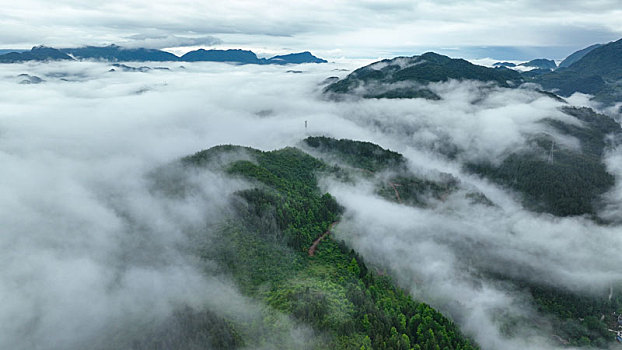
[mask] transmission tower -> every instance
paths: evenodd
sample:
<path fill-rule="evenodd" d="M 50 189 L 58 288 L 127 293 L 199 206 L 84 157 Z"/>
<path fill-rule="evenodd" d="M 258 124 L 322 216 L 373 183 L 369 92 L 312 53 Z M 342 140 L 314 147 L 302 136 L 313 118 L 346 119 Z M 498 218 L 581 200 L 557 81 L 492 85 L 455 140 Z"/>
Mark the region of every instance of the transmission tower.
<path fill-rule="evenodd" d="M 553 153 L 554 149 L 555 141 L 556 140 L 552 139 L 551 148 L 548 157 L 548 163 L 552 163 L 553 161 Z"/>

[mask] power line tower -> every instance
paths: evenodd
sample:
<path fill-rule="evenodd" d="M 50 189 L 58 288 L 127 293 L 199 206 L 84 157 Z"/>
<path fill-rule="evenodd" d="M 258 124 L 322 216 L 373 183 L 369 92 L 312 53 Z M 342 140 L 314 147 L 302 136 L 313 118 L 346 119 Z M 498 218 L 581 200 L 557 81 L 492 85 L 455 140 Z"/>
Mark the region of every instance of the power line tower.
<path fill-rule="evenodd" d="M 551 147 L 550 151 L 548 155 L 548 163 L 552 163 L 553 161 L 553 153 L 554 149 L 555 141 L 556 140 L 552 139 Z"/>

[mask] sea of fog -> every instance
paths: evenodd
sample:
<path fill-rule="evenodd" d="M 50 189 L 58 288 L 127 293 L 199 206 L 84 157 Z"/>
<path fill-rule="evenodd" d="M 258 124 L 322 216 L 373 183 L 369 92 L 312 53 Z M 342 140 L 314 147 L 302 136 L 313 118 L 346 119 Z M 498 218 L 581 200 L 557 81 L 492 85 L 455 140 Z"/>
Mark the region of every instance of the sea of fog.
<path fill-rule="evenodd" d="M 459 192 L 427 208 L 406 207 L 381 198 L 364 182 L 349 185 L 322 178 L 321 185 L 347 209 L 335 233 L 376 268 L 390 273 L 414 298 L 429 303 L 456 321 L 464 332 L 485 349 L 557 349 L 545 320 L 538 329 L 518 326 L 509 333 L 500 331 L 507 319 L 541 319 L 528 294 L 512 285 L 489 277 L 497 273 L 578 293 L 605 295 L 622 282 L 622 225 L 601 226 L 584 217 L 560 218 L 525 210 L 516 194 L 463 170 L 463 163 L 482 160 L 497 162 L 524 145 L 529 135 L 546 131 L 565 147 L 578 147 L 578 142 L 537 122 L 545 117 L 578 124 L 559 110 L 562 104 L 530 89 L 499 89 L 482 83 L 450 82 L 429 86 L 443 100 L 356 100 L 332 101 L 322 96 L 323 81 L 330 76 L 342 77 L 364 62 L 344 61 L 318 65 L 264 66 L 205 63 L 126 63 L 134 67 L 166 68 L 135 72 L 99 62 L 0 64 L 0 301 L 0 349 L 77 349 L 114 333 L 116 328 L 155 319 L 167 319 L 177 307 L 204 308 L 228 318 L 250 318 L 263 306 L 241 295 L 230 278 L 189 252 L 193 242 L 187 233 L 216 223 L 227 209 L 229 195 L 249 184 L 209 172 L 192 175 L 198 190 L 185 198 L 169 198 L 149 189 L 148 175 L 156 168 L 203 149 L 222 144 L 236 144 L 268 150 L 297 145 L 309 134 L 368 141 L 404 154 L 413 173 L 432 180 L 446 172 L 461 180 Z M 602 215 L 616 220 L 622 208 L 622 148 L 607 153 L 607 167 L 616 177 L 616 186 L 606 197 L 607 205 Z M 495 206 L 471 204 L 461 194 L 475 188 L 494 202 Z M 440 150 L 448 144 L 462 151 L 450 160 Z M 575 95 L 568 101 L 579 106 L 591 105 L 587 96 Z M 292 340 L 311 332 L 302 325 L 291 329 Z M 35 76 L 43 80 L 37 84 L 19 84 Z"/>

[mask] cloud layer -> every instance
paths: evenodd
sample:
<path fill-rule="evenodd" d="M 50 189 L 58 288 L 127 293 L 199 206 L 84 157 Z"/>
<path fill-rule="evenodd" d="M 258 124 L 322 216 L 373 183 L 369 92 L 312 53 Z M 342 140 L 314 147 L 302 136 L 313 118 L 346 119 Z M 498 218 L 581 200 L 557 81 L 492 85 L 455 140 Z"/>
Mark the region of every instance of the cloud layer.
<path fill-rule="evenodd" d="M 166 319 L 178 305 L 208 309 L 229 317 L 260 307 L 240 296 L 226 277 L 210 271 L 210 264 L 195 260 L 191 233 L 228 211 L 226 196 L 245 185 L 208 173 L 189 178 L 197 190 L 189 197 L 174 200 L 151 190 L 148 174 L 163 164 L 217 144 L 239 144 L 267 150 L 296 144 L 309 133 L 371 141 L 405 154 L 414 173 L 433 178 L 443 171 L 460 179 L 463 190 L 428 209 L 403 207 L 379 198 L 364 186 L 349 187 L 326 180 L 325 185 L 347 209 L 338 233 L 370 262 L 395 274 L 399 283 L 419 299 L 430 303 L 453 317 L 484 349 L 555 348 L 546 333 L 527 328 L 516 330 L 525 340 L 500 333 L 498 316 L 539 317 L 526 295 L 512 286 L 483 276 L 493 271 L 582 293 L 599 294 L 621 281 L 619 226 L 602 227 L 582 217 L 561 219 L 525 211 L 514 194 L 462 171 L 462 162 L 478 159 L 500 159 L 523 144 L 529 134 L 545 131 L 553 134 L 560 144 L 576 148 L 576 140 L 563 138 L 536 121 L 544 116 L 571 122 L 559 109 L 560 103 L 529 90 L 503 90 L 480 84 L 450 82 L 429 87 L 445 100 L 375 100 L 332 102 L 320 97 L 320 81 L 359 65 L 355 63 L 295 66 L 302 74 L 287 73 L 293 67 L 241 66 L 212 63 L 168 64 L 169 69 L 144 72 L 109 72 L 110 65 L 88 62 L 0 65 L 0 159 L 4 167 L 0 179 L 0 227 L 5 228 L 0 240 L 0 299 L 8 301 L 0 313 L 1 333 L 15 335 L 0 340 L 0 347 L 27 349 L 52 341 L 57 348 L 77 347 L 112 326 L 147 318 Z M 620 150 L 610 152 L 609 165 L 619 184 L 609 197 L 612 216 L 620 206 L 619 183 L 622 171 L 615 165 Z M 461 196 L 472 187 L 486 194 L 497 206 L 472 205 Z M 19 85 L 17 76 L 25 73 L 45 79 L 41 84 Z M 453 160 L 441 155 L 447 144 L 463 151 Z"/>

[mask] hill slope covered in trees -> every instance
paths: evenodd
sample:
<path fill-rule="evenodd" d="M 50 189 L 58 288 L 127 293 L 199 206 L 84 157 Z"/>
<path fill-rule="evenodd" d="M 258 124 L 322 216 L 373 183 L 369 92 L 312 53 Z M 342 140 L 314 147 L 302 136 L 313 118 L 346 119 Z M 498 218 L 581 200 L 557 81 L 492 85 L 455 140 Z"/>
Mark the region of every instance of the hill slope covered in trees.
<path fill-rule="evenodd" d="M 318 176 L 345 176 L 350 170 L 327 164 L 296 148 L 288 148 L 267 152 L 236 146 L 218 146 L 181 159 L 181 166 L 188 171 L 207 169 L 249 181 L 252 187 L 237 192 L 232 203 L 236 213 L 222 224 L 216 244 L 199 250 L 203 257 L 217 262 L 234 280 L 245 294 L 268 305 L 269 309 L 289 315 L 298 322 L 310 326 L 316 334 L 315 339 L 306 339 L 313 349 L 476 349 L 451 321 L 429 306 L 414 300 L 392 282 L 390 278 L 368 267 L 359 255 L 329 235 L 324 238 L 312 254 L 309 249 L 324 232 L 329 232 L 342 213 L 342 208 L 329 193 L 322 193 L 318 186 Z M 203 316 L 185 316 L 182 320 L 191 324 L 202 321 L 204 334 L 212 334 L 218 328 L 220 336 L 205 338 L 209 345 L 223 349 L 265 346 L 267 339 L 253 337 L 257 332 L 257 326 Z M 187 189 L 181 179 L 159 183 L 171 195 L 183 195 Z M 402 156 L 395 153 L 379 153 L 367 158 L 367 162 L 393 165 L 392 160 L 387 163 L 385 155 L 391 154 L 398 159 Z M 279 330 L 278 321 L 268 322 L 269 331 Z M 364 154 L 369 145 L 356 143 L 354 147 Z M 352 164 L 366 166 L 360 157 L 354 155 Z M 142 340 L 142 344 L 154 345 L 153 341 Z M 288 349 L 289 344 L 276 344 L 281 348 Z M 156 342 L 157 347 L 165 343 Z"/>
<path fill-rule="evenodd" d="M 346 77 L 326 87 L 324 91 L 337 96 L 345 94 L 359 95 L 366 98 L 413 98 L 440 99 L 437 95 L 424 86 L 428 83 L 447 81 L 451 79 L 462 80 L 491 81 L 505 87 L 518 85 L 523 80 L 518 72 L 508 69 L 496 69 L 475 65 L 463 59 L 454 59 L 431 52 L 419 56 L 407 57 L 400 57 L 379 61 L 358 69 L 353 72 Z"/>

